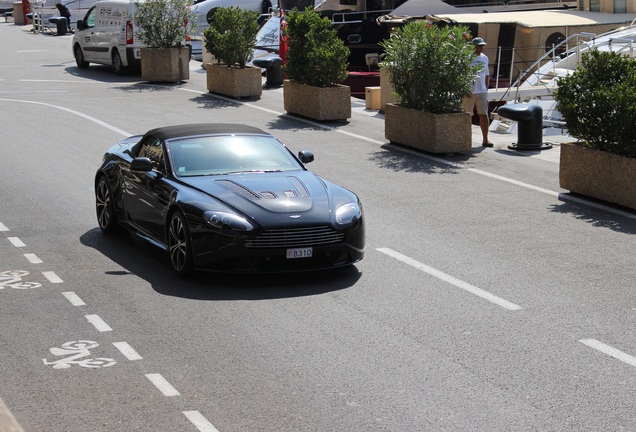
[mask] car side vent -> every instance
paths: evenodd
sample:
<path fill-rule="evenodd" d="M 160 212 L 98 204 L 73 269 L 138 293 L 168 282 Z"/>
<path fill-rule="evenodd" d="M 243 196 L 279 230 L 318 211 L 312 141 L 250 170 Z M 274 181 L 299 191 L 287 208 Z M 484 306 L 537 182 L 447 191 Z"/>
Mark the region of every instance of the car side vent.
<path fill-rule="evenodd" d="M 228 189 L 232 190 L 236 193 L 241 195 L 248 199 L 254 199 L 256 200 L 261 199 L 261 195 L 260 195 L 253 191 L 239 184 L 229 180 L 217 180 L 217 182 Z"/>

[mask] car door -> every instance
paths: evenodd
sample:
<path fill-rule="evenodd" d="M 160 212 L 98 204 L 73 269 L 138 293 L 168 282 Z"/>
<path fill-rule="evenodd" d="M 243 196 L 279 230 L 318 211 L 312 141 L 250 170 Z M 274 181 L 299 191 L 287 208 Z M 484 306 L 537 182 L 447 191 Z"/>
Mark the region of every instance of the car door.
<path fill-rule="evenodd" d="M 96 6 L 92 6 L 83 18 L 84 25 L 80 30 L 79 26 L 75 38 L 79 43 L 82 49 L 85 60 L 94 62 L 99 59 L 96 42 L 95 31 L 95 25 L 97 10 Z"/>
<path fill-rule="evenodd" d="M 163 145 L 160 140 L 152 136 L 145 136 L 142 140 L 137 156 L 149 158 L 153 164 L 153 169 L 147 172 L 143 171 L 135 171 L 128 169 L 122 171 L 124 193 L 123 200 L 129 219 L 136 224 L 139 229 L 157 239 L 163 241 L 165 235 L 164 224 L 164 215 L 168 205 L 173 188 L 166 178 L 167 173 Z"/>

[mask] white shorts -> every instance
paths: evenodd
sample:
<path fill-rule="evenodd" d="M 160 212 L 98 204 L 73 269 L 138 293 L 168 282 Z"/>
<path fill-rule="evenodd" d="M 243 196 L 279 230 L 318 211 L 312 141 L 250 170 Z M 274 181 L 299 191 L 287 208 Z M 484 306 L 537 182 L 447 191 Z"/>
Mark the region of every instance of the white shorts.
<path fill-rule="evenodd" d="M 473 113 L 473 108 L 476 107 L 478 115 L 488 115 L 488 102 L 487 93 L 476 93 L 478 94 L 473 94 L 463 99 L 463 107 L 465 112 Z"/>

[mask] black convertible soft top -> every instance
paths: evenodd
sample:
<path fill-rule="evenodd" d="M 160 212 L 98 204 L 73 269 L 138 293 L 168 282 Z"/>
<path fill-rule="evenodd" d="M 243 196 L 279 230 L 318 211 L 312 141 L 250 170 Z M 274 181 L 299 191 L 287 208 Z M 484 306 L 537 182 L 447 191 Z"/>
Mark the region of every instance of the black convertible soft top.
<path fill-rule="evenodd" d="M 174 138 L 200 135 L 219 134 L 268 134 L 259 128 L 241 124 L 223 123 L 202 123 L 200 124 L 187 124 L 162 127 L 150 130 L 145 134 L 154 136 L 162 140 L 168 140 Z"/>

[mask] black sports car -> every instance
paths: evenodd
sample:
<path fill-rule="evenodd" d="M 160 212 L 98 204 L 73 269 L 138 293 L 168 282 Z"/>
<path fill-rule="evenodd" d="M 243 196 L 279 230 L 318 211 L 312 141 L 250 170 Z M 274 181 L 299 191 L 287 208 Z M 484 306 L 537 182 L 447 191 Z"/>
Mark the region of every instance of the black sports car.
<path fill-rule="evenodd" d="M 319 177 L 304 167 L 315 158 L 311 152 L 301 151 L 297 157 L 283 144 L 271 135 L 257 128 L 235 124 L 195 124 L 164 127 L 151 130 L 144 135 L 132 136 L 111 147 L 105 154 L 103 163 L 96 173 L 95 186 L 97 219 L 102 232 L 109 233 L 122 226 L 168 251 L 172 266 L 178 274 L 185 275 L 196 269 L 244 272 L 266 272 L 312 270 L 351 265 L 364 258 L 365 234 L 361 203 L 354 193 Z"/>

